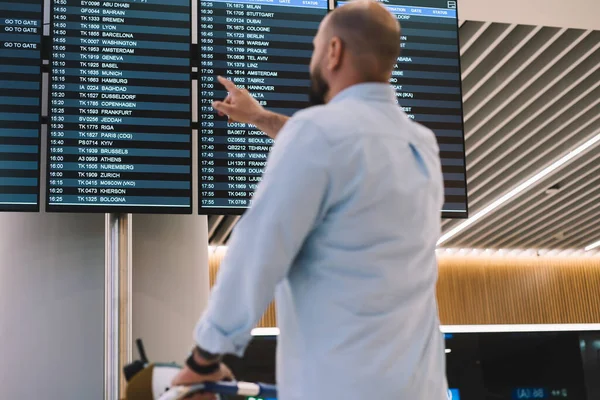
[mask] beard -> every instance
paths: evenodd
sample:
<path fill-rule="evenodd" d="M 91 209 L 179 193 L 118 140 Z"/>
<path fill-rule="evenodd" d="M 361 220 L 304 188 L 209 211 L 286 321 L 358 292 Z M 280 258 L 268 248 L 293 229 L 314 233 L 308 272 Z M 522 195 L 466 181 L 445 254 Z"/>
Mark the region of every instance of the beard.
<path fill-rule="evenodd" d="M 325 98 L 329 90 L 329 86 L 327 82 L 323 78 L 319 70 L 320 69 L 316 69 L 311 75 L 311 85 L 309 95 L 309 101 L 311 106 L 321 105 L 325 104 Z"/>

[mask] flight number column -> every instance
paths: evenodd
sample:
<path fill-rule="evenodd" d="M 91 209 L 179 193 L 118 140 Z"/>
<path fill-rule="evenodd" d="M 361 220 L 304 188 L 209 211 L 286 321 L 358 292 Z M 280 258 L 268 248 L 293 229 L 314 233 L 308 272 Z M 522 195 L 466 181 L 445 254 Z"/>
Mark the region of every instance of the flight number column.
<path fill-rule="evenodd" d="M 255 127 L 247 124 L 231 123 L 215 115 L 210 103 L 227 95 L 226 91 L 216 80 L 217 75 L 227 76 L 239 87 L 247 89 L 260 104 L 274 111 L 290 115 L 308 105 L 308 90 L 310 86 L 309 67 L 312 50 L 312 41 L 327 8 L 327 2 L 282 0 L 266 5 L 254 0 L 234 2 L 202 2 L 200 10 L 200 86 L 201 126 L 200 137 L 201 175 L 201 205 L 206 208 L 241 209 L 251 206 L 253 194 L 262 176 L 273 141 Z"/>

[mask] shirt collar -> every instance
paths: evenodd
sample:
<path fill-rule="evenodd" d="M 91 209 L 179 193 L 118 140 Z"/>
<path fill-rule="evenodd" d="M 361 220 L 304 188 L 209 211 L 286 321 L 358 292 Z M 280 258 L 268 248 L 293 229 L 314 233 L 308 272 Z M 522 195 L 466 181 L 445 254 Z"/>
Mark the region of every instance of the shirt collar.
<path fill-rule="evenodd" d="M 368 82 L 370 83 L 362 83 L 353 85 L 345 89 L 340 92 L 330 100 L 330 103 L 334 103 L 349 98 L 356 98 L 365 100 L 397 103 L 397 98 L 394 90 L 390 84 L 384 83 Z"/>

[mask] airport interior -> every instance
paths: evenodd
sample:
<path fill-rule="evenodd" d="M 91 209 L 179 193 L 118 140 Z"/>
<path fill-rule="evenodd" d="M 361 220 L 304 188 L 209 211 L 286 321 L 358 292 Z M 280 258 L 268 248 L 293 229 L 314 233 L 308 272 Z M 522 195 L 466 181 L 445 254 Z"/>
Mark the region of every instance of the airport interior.
<path fill-rule="evenodd" d="M 210 104 L 228 95 L 215 76 L 222 75 L 248 90 L 265 108 L 290 116 L 307 107 L 312 40 L 324 16 L 349 2 L 339 0 L 0 0 L 0 400 L 42 398 L 52 400 L 122 400 L 127 386 L 122 367 L 138 357 L 134 340 L 141 338 L 151 361 L 183 363 L 193 344 L 192 332 L 206 305 L 234 229 L 252 203 L 274 141 L 252 125 L 232 122 L 217 114 Z M 378 0 L 401 22 L 401 53 L 390 80 L 405 114 L 436 133 L 444 178 L 445 203 L 440 213 L 442 231 L 436 249 L 438 265 L 437 300 L 445 345 L 448 400 L 600 400 L 600 0 L 501 0 Z M 225 360 L 240 381 L 275 383 L 275 354 L 279 332 L 274 301 L 255 327 L 244 357 L 226 355 Z M 259 396 L 237 396 L 241 400 L 268 400 Z"/>

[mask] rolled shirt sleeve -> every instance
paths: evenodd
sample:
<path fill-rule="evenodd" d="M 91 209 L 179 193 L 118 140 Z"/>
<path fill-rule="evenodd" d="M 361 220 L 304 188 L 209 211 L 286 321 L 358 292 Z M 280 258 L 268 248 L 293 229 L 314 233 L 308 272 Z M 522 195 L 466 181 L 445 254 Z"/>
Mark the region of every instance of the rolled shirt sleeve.
<path fill-rule="evenodd" d="M 279 134 L 269 156 L 263 178 L 254 195 L 253 203 L 235 227 L 229 242 L 229 247 L 218 273 L 216 283 L 211 293 L 207 309 L 197 324 L 195 331 L 195 341 L 202 348 L 212 353 L 242 355 L 251 337 L 251 332 L 272 300 L 277 284 L 285 279 L 293 261 L 310 231 L 324 214 L 327 191 L 329 183 L 329 170 L 330 156 L 329 145 L 317 126 L 308 120 L 292 118 L 286 124 Z"/>

